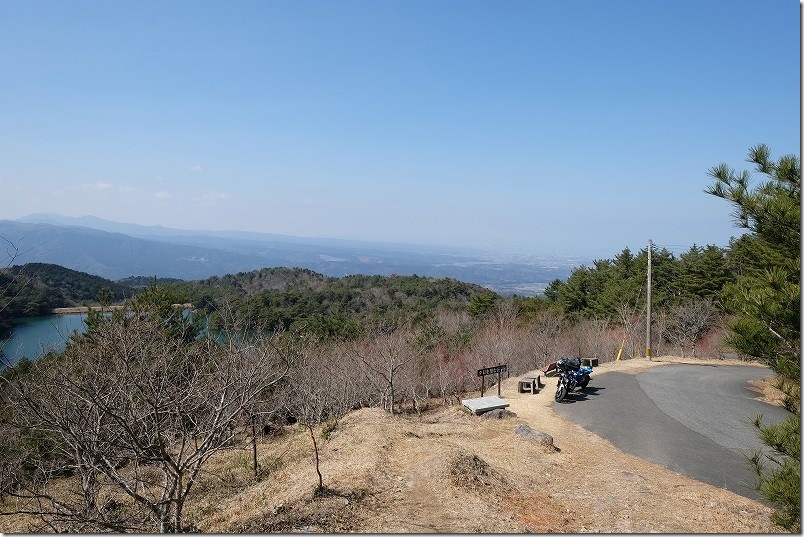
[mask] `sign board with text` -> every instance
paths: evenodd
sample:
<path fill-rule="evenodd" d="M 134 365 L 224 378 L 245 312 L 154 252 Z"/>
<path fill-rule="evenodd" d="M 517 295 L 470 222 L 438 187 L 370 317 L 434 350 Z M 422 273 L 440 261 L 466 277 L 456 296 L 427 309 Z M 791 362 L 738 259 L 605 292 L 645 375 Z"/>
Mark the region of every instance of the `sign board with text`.
<path fill-rule="evenodd" d="M 497 386 L 498 388 L 498 397 L 500 394 L 501 372 L 502 373 L 507 371 L 507 365 L 505 364 L 495 366 L 481 369 L 478 370 L 478 376 L 481 377 L 481 397 L 483 396 L 485 388 L 485 375 L 497 374 L 498 378 Z"/>
<path fill-rule="evenodd" d="M 477 370 L 478 376 L 483 376 L 491 374 L 506 372 L 507 370 L 507 365 L 503 364 L 504 365 L 499 365 L 491 367 Z"/>

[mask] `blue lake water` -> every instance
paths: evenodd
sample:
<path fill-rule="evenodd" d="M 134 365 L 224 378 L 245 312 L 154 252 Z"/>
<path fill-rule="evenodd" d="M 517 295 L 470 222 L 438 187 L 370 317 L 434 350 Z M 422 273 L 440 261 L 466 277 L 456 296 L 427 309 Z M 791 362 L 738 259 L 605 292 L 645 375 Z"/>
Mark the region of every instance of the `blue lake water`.
<path fill-rule="evenodd" d="M 24 357 L 33 360 L 50 350 L 58 352 L 63 351 L 70 334 L 75 331 L 82 333 L 87 329 L 84 321 L 86 314 L 64 314 L 41 317 L 34 317 L 22 319 L 20 323 L 16 325 L 10 337 L 0 342 L 0 346 L 4 356 L 4 365 L 14 365 Z"/>
<path fill-rule="evenodd" d="M 65 348 L 70 335 L 74 332 L 84 333 L 87 327 L 84 321 L 87 315 L 83 313 L 71 313 L 46 316 L 17 319 L 11 336 L 5 340 L 0 340 L 0 350 L 2 350 L 3 357 L 0 368 L 18 363 L 24 356 L 33 361 L 49 351 L 62 352 Z M 184 310 L 183 315 L 192 315 L 189 310 Z M 107 311 L 106 316 L 110 315 Z"/>

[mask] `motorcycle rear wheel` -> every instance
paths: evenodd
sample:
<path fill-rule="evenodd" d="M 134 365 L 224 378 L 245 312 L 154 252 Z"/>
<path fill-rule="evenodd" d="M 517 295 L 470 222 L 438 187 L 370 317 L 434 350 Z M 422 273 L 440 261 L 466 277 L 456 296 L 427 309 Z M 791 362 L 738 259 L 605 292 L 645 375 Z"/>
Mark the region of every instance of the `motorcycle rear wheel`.
<path fill-rule="evenodd" d="M 562 383 L 559 383 L 556 391 L 555 398 L 555 402 L 559 402 L 563 400 L 567 393 L 567 388 L 566 384 Z"/>

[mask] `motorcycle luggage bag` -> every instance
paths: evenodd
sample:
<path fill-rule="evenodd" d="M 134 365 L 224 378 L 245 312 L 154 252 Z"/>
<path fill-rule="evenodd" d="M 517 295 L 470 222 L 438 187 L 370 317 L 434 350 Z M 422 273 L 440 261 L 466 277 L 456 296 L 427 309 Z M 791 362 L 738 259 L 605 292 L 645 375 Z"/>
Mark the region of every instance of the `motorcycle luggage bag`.
<path fill-rule="evenodd" d="M 564 358 L 557 362 L 557 366 L 565 370 L 572 371 L 578 371 L 581 366 L 581 362 L 579 358 Z"/>

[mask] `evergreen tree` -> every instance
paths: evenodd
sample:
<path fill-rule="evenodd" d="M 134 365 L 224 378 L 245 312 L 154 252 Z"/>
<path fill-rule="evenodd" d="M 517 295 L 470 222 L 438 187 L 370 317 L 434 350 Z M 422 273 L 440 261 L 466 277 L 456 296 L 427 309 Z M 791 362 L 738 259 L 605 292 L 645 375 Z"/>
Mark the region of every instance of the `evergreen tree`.
<path fill-rule="evenodd" d="M 689 250 L 680 256 L 679 279 L 679 290 L 684 299 L 689 299 L 693 297 L 710 298 L 716 297 L 729 279 L 729 273 L 726 263 L 726 251 L 713 245 L 709 245 L 704 248 L 694 245 Z"/>
<path fill-rule="evenodd" d="M 678 284 L 678 276 L 680 272 L 679 260 L 666 248 L 652 250 L 652 265 L 651 269 L 652 289 L 652 306 L 660 307 L 677 303 L 680 299 L 681 294 Z M 641 250 L 637 260 L 644 271 L 642 275 L 642 284 L 646 285 L 647 267 L 647 248 Z M 642 293 L 640 304 L 644 304 L 646 300 L 646 294 Z"/>
<path fill-rule="evenodd" d="M 801 174 L 799 157 L 794 155 L 783 156 L 777 161 L 772 160 L 768 147 L 763 144 L 750 148 L 748 161 L 754 163 L 758 171 L 767 176 L 767 180 L 753 189 L 750 185 L 750 175 L 746 170 L 739 174 L 724 163 L 711 169 L 708 174 L 716 180 L 705 192 L 729 201 L 735 208 L 734 216 L 737 224 L 749 232 L 740 239 L 740 265 L 734 281 L 724 286 L 722 295 L 726 308 L 734 315 L 729 341 L 736 349 L 768 365 L 777 373 L 780 385 L 786 396 L 785 406 L 795 414 L 786 421 L 775 425 L 765 425 L 760 418 L 756 423 L 764 443 L 782 455 L 774 459 L 779 463 L 769 472 L 764 471 L 761 458 L 757 455 L 753 460 L 759 479 L 757 488 L 777 506 L 776 521 L 788 530 L 800 532 L 801 526 L 800 416 L 801 332 L 800 306 L 801 236 Z"/>
<path fill-rule="evenodd" d="M 590 278 L 592 270 L 583 265 L 574 270 L 563 285 L 556 285 L 551 288 L 555 290 L 556 301 L 562 310 L 566 313 L 572 315 L 579 315 L 586 314 L 586 310 L 588 306 Z"/>
<path fill-rule="evenodd" d="M 493 307 L 496 302 L 498 297 L 495 293 L 490 291 L 474 296 L 470 299 L 467 309 L 469 314 L 474 317 L 479 317 L 485 315 Z"/>

